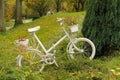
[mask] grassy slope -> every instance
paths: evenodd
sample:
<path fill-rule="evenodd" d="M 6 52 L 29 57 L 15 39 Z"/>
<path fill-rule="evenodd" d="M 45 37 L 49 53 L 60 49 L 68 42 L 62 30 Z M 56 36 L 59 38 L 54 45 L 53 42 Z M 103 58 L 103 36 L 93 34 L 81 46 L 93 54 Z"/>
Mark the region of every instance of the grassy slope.
<path fill-rule="evenodd" d="M 80 25 L 81 25 L 85 15 L 85 12 L 80 12 L 82 13 L 58 13 L 54 15 L 45 16 L 30 23 L 17 26 L 16 28 L 10 30 L 4 34 L 0 34 L 0 80 L 10 79 L 13 80 L 17 78 L 19 80 L 29 79 L 36 80 L 78 80 L 82 79 L 81 80 L 99 79 L 104 79 L 104 80 L 108 79 L 113 79 L 114 77 L 117 78 L 109 71 L 112 69 L 114 69 L 119 68 L 120 64 L 119 63 L 120 57 L 104 57 L 98 58 L 92 61 L 81 58 L 80 60 L 75 62 L 73 61 L 69 61 L 66 56 L 66 54 L 63 54 L 65 50 L 66 49 L 62 48 L 66 43 L 66 41 L 62 43 L 59 47 L 62 50 L 58 50 L 58 54 L 56 56 L 58 57 L 57 61 L 60 67 L 58 68 L 57 69 L 55 65 L 47 66 L 44 71 L 43 74 L 35 74 L 34 71 L 31 72 L 30 68 L 26 69 L 20 70 L 17 69 L 15 64 L 16 56 L 18 55 L 18 51 L 17 53 L 14 43 L 14 40 L 18 39 L 20 37 L 27 36 L 29 35 L 27 31 L 28 28 L 40 25 L 41 27 L 41 28 L 37 33 L 37 34 L 44 44 L 48 46 L 45 46 L 48 48 L 54 42 L 60 38 L 63 34 L 63 33 L 56 20 L 57 17 L 64 17 L 68 20 L 66 21 L 69 25 L 73 19 L 77 21 L 74 21 Z M 119 72 L 120 72 L 119 70 L 115 70 Z M 120 52 L 115 52 L 118 53 Z M 60 54 L 62 53 L 63 55 Z"/>

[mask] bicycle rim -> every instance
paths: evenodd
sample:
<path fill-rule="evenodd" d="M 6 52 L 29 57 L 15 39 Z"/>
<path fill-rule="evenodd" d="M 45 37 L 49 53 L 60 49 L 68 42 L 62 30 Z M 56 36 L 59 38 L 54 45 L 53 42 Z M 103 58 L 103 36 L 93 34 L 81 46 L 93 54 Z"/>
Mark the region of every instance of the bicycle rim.
<path fill-rule="evenodd" d="M 71 59 L 80 59 L 81 56 L 85 58 L 88 58 L 93 59 L 95 55 L 95 47 L 91 40 L 90 40 L 86 38 L 80 38 L 73 40 L 73 42 L 75 45 L 79 50 L 78 50 L 74 47 L 72 43 L 69 43 L 68 48 L 68 54 Z"/>

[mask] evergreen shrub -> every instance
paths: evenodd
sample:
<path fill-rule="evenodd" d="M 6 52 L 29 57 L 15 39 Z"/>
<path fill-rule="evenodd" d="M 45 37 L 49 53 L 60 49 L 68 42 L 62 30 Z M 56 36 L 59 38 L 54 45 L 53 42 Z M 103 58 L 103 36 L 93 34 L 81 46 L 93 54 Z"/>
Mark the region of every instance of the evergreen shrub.
<path fill-rule="evenodd" d="M 120 51 L 120 0 L 90 0 L 89 3 L 87 10 L 86 16 L 84 20 L 83 25 L 82 32 L 84 36 L 92 40 L 96 47 L 96 55 L 102 55 L 108 53 L 112 50 L 112 51 L 117 49 L 117 50 L 119 49 Z"/>

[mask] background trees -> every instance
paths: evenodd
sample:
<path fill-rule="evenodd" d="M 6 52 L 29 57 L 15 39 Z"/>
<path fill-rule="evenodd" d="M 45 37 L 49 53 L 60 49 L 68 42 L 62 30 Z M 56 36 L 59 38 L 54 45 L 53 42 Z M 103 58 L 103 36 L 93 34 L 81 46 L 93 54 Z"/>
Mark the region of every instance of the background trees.
<path fill-rule="evenodd" d="M 62 1 L 64 0 L 54 0 L 55 4 L 55 8 L 58 13 L 61 9 Z"/>
<path fill-rule="evenodd" d="M 3 1 L 5 2 L 5 15 L 6 21 L 8 21 L 15 17 L 15 1 L 17 0 L 7 0 Z"/>
<path fill-rule="evenodd" d="M 15 14 L 16 12 L 15 17 L 15 25 L 21 24 L 22 22 L 22 0 L 16 0 L 16 8 L 15 12 L 16 10 Z"/>
<path fill-rule="evenodd" d="M 87 1 L 88 0 L 71 0 L 73 4 L 74 9 L 76 12 L 83 11 L 85 9 L 85 5 Z"/>
<path fill-rule="evenodd" d="M 90 0 L 90 4 L 88 8 L 87 12 L 83 25 L 82 33 L 83 33 L 85 37 L 87 37 L 92 40 L 95 44 L 97 51 L 97 55 L 100 55 L 107 54 L 109 51 L 117 49 L 120 49 L 120 43 L 119 45 L 120 39 L 120 17 L 117 16 L 120 16 L 120 0 Z"/>
<path fill-rule="evenodd" d="M 15 18 L 15 14 L 16 16 L 21 14 L 22 12 L 22 17 L 29 18 L 29 17 L 33 18 L 31 17 L 37 17 L 35 16 L 39 17 L 47 14 L 48 11 L 51 10 L 55 12 L 64 11 L 70 11 L 68 12 L 77 11 L 81 11 L 85 9 L 84 7 L 86 6 L 86 1 L 88 0 L 5 0 L 5 7 L 6 5 L 5 10 L 5 16 L 7 21 L 8 19 L 8 21 L 13 18 Z M 16 18 L 17 22 L 16 20 L 16 24 L 19 23 L 21 23 L 21 20 L 18 21 L 17 19 L 19 18 L 20 17 Z M 80 5 L 77 5 L 78 4 Z"/>
<path fill-rule="evenodd" d="M 26 1 L 26 3 L 27 7 L 31 8 L 34 12 L 35 16 L 34 14 L 33 17 L 36 17 L 36 15 L 39 15 L 40 17 L 44 15 L 46 15 L 47 11 L 48 11 L 50 6 L 49 6 L 51 2 L 49 1 L 51 0 L 30 0 Z"/>
<path fill-rule="evenodd" d="M 22 24 L 22 20 L 25 18 L 35 18 L 33 19 L 46 15 L 47 13 L 47 12 L 51 11 L 53 13 L 61 11 L 72 12 L 76 11 L 80 11 L 84 10 L 84 8 L 86 4 L 86 0 L 4 0 L 4 4 L 5 6 L 4 11 L 5 9 L 4 17 L 5 15 L 5 21 L 11 21 L 12 18 L 14 20 L 15 18 L 15 26 L 19 24 Z M 1 19 L 1 24 L 4 21 L 2 17 Z M 84 6 L 83 8 L 82 4 L 83 2 Z M 2 9 L 4 8 L 0 7 L 2 11 Z M 1 4 L 0 6 L 2 6 Z"/>
<path fill-rule="evenodd" d="M 0 32 L 4 32 L 5 31 L 4 22 L 4 0 L 0 0 Z"/>

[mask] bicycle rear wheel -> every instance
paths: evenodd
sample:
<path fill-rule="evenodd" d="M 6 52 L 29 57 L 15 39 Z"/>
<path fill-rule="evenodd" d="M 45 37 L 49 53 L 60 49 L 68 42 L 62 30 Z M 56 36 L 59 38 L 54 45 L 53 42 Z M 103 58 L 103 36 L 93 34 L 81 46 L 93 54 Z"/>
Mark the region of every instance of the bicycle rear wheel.
<path fill-rule="evenodd" d="M 92 41 L 86 38 L 77 38 L 73 40 L 74 45 L 71 42 L 68 44 L 68 46 L 67 46 L 67 52 L 68 52 L 68 55 L 71 59 L 79 59 L 81 55 L 86 58 L 90 58 L 90 60 L 94 58 L 95 55 L 95 51 L 96 51 L 95 47 Z M 75 44 L 76 48 L 74 47 Z M 77 48 L 77 49 L 76 49 Z"/>
<path fill-rule="evenodd" d="M 19 54 L 17 57 L 17 61 L 16 62 L 18 67 L 26 68 L 30 67 L 30 68 L 35 70 L 39 70 L 40 68 L 41 59 L 39 55 L 36 54 L 41 54 L 39 52 L 35 51 L 30 51 L 28 52 L 23 54 Z"/>

